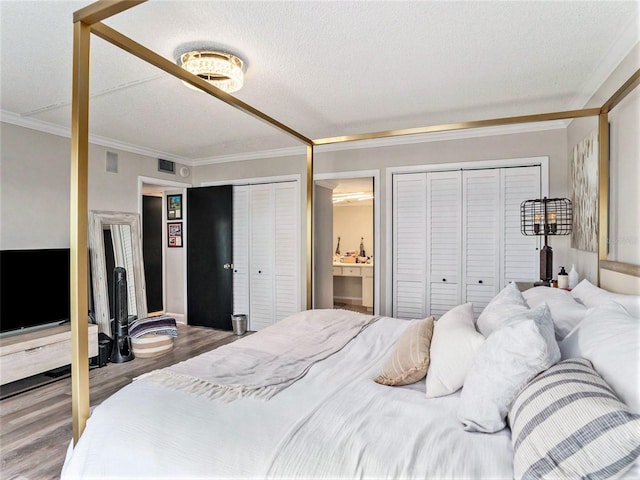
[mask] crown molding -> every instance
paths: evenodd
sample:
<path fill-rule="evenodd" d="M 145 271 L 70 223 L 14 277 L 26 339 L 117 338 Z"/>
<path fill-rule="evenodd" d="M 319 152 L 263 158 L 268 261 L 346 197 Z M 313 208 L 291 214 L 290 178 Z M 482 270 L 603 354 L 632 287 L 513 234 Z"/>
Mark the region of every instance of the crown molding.
<path fill-rule="evenodd" d="M 292 147 L 241 153 L 216 156 L 197 159 L 192 161 L 192 166 L 199 166 L 213 164 L 226 163 L 238 161 L 283 157 L 301 155 L 306 155 L 306 146 L 295 146 L 297 147 Z"/>
<path fill-rule="evenodd" d="M 314 149 L 317 153 L 386 147 L 403 145 L 464 139 L 562 129 L 566 128 L 568 123 L 564 120 L 543 122 L 496 126 L 453 131 L 400 136 L 316 146 Z M 210 157 L 191 160 L 165 152 L 155 150 L 97 135 L 89 135 L 89 143 L 155 158 L 160 158 L 195 167 L 200 166 L 250 160 L 306 155 L 306 146 L 300 146 L 224 155 Z M 11 112 L 0 110 L 0 121 L 63 137 L 70 138 L 70 128 L 61 126 L 15 114 Z"/>
<path fill-rule="evenodd" d="M 89 134 L 89 143 L 109 148 L 120 150 L 153 158 L 160 158 L 182 164 L 191 165 L 191 161 L 187 159 L 169 153 L 147 148 L 132 144 L 97 135 Z M 4 110 L 0 110 L 0 121 L 10 124 L 50 134 L 67 138 L 71 138 L 71 132 L 70 128 L 31 118 L 26 117 L 10 112 Z"/>

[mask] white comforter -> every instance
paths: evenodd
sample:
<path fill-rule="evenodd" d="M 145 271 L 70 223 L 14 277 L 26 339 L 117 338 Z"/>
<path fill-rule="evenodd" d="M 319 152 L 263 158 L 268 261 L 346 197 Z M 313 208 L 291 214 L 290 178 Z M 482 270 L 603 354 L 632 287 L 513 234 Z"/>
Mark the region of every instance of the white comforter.
<path fill-rule="evenodd" d="M 124 388 L 95 409 L 79 442 L 65 462 L 62 480 L 81 478 L 368 478 L 512 478 L 512 451 L 508 429 L 492 435 L 465 432 L 456 418 L 458 395 L 429 400 L 425 398 L 423 381 L 408 387 L 387 387 L 373 382 L 396 340 L 411 322 L 383 317 L 367 328 L 339 352 L 313 366 L 304 377 L 269 400 L 242 399 L 227 403 L 175 390 L 141 379 Z"/>

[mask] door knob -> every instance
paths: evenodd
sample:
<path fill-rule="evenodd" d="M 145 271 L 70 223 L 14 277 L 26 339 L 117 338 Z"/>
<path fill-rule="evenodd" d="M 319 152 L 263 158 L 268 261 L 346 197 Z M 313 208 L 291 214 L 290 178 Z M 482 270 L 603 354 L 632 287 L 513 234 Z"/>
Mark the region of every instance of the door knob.
<path fill-rule="evenodd" d="M 226 269 L 231 269 L 233 268 L 233 264 L 227 263 L 223 265 L 223 268 Z"/>

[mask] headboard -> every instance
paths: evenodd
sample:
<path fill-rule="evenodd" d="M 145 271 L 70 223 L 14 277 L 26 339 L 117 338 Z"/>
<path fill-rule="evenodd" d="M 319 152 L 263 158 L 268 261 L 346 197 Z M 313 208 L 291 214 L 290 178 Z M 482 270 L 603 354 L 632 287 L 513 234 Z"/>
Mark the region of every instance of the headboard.
<path fill-rule="evenodd" d="M 640 295 L 640 266 L 605 260 L 599 261 L 599 273 L 600 287 L 613 292 L 619 293 Z"/>

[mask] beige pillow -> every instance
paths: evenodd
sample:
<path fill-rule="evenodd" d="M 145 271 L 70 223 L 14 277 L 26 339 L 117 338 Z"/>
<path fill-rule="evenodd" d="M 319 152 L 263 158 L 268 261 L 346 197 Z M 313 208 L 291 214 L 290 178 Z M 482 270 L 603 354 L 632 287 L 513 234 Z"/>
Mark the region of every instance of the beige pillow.
<path fill-rule="evenodd" d="M 416 322 L 405 330 L 398 339 L 390 356 L 387 360 L 380 375 L 373 380 L 378 383 L 384 385 L 406 385 L 414 383 L 424 378 L 428 370 L 430 358 L 429 351 L 434 328 L 434 317 L 432 316 Z"/>

